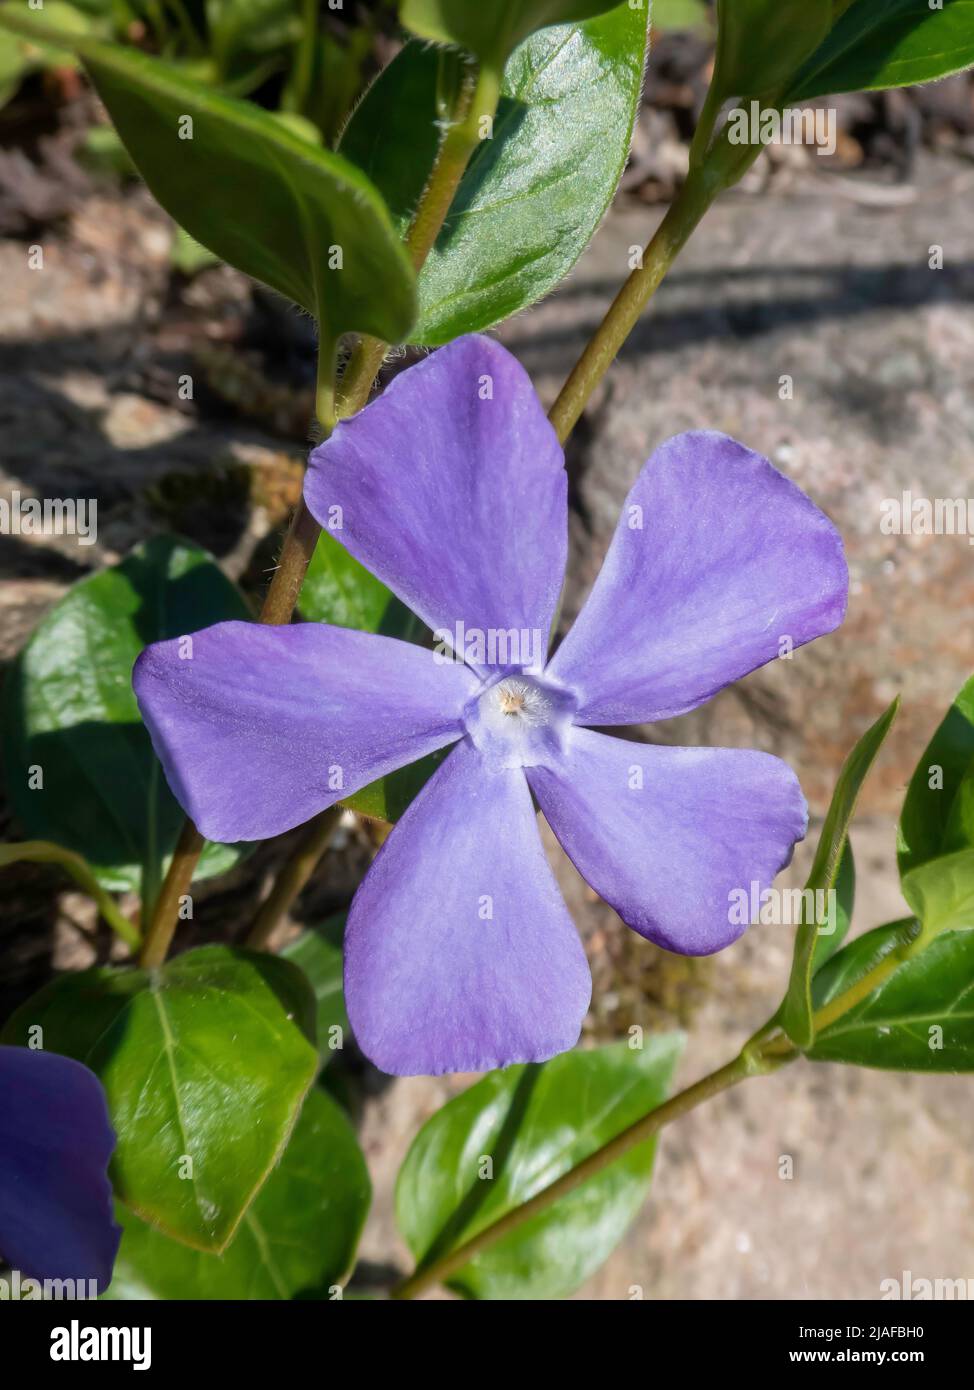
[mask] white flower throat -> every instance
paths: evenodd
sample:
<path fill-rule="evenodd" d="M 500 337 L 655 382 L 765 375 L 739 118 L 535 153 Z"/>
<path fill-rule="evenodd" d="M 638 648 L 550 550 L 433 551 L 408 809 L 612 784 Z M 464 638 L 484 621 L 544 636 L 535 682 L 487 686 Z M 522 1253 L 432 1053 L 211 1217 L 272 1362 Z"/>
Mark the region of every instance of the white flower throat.
<path fill-rule="evenodd" d="M 552 755 L 561 750 L 576 704 L 570 692 L 536 677 L 519 673 L 490 679 L 466 708 L 465 717 L 466 730 L 475 744 L 495 767 L 504 768 L 531 766 L 546 762 Z"/>

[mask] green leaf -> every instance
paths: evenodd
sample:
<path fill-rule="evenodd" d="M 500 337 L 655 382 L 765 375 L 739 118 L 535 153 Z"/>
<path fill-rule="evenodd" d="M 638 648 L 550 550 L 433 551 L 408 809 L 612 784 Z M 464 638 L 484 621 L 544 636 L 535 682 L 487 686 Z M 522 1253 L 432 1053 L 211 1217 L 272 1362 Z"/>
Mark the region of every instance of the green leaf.
<path fill-rule="evenodd" d="M 894 951 L 914 941 L 919 933 L 919 924 L 911 916 L 876 928 L 853 940 L 824 965 L 813 978 L 813 997 L 816 1010 L 821 1009 L 856 985 Z"/>
<path fill-rule="evenodd" d="M 834 883 L 835 899 L 835 915 L 834 930 L 830 932 L 817 931 L 812 962 L 812 972 L 813 976 L 841 947 L 851 925 L 855 896 L 856 873 L 851 842 L 847 839 L 841 855 Z"/>
<path fill-rule="evenodd" d="M 917 954 L 909 954 L 875 991 L 819 1033 L 806 1055 L 813 1060 L 840 1062 L 876 1068 L 925 1072 L 965 1072 L 974 1070 L 974 930 L 945 930 Z M 815 982 L 821 1005 L 843 992 L 896 949 L 912 953 L 914 946 L 909 944 L 912 920 L 875 929 L 854 941 L 828 963 Z"/>
<path fill-rule="evenodd" d="M 82 580 L 42 619 L 8 675 L 4 691 L 4 756 L 8 798 L 29 837 L 53 841 L 85 857 L 103 886 L 112 890 L 138 890 L 144 866 L 157 873 L 174 848 L 184 816 L 169 790 L 140 717 L 131 682 L 133 662 L 147 643 L 183 635 L 218 621 L 251 617 L 243 598 L 206 551 L 173 537 L 157 537 L 135 548 L 121 563 Z M 208 845 L 197 870 L 200 878 L 222 872 L 239 858 L 239 846 Z"/>
<path fill-rule="evenodd" d="M 342 1047 L 349 1032 L 349 1024 L 343 996 L 343 939 L 347 913 L 339 913 L 305 932 L 283 948 L 281 955 L 301 970 L 310 984 L 316 1000 L 316 1032 L 320 1057 L 323 1065 L 327 1065 Z"/>
<path fill-rule="evenodd" d="M 944 837 L 943 847 L 945 851 L 974 847 L 974 762 L 971 763 L 959 787 L 952 803 Z"/>
<path fill-rule="evenodd" d="M 804 890 L 817 894 L 834 888 L 851 821 L 862 784 L 887 735 L 898 710 L 899 697 L 859 740 L 843 765 L 824 822 L 810 873 Z M 794 1043 L 800 1047 L 808 1047 L 814 1037 L 811 984 L 819 925 L 815 913 L 803 909 L 803 918 L 797 932 L 789 987 L 776 1019 Z"/>
<path fill-rule="evenodd" d="M 355 330 L 397 343 L 404 338 L 414 318 L 414 274 L 379 194 L 366 177 L 347 160 L 298 135 L 257 105 L 223 95 L 169 63 L 132 49 L 64 35 L 62 39 L 79 54 L 136 166 L 159 202 L 191 236 L 222 259 L 296 302 L 316 317 L 323 342 L 332 343 L 345 331 Z M 49 32 L 19 14 L 15 19 L 4 9 L 0 23 L 22 34 Z"/>
<path fill-rule="evenodd" d="M 284 1154 L 245 1215 L 232 1242 L 222 1255 L 203 1253 L 171 1240 L 120 1207 L 119 1216 L 124 1232 L 111 1286 L 104 1297 L 110 1300 L 272 1300 L 325 1297 L 349 1274 L 372 1196 L 368 1172 L 355 1133 L 340 1106 L 316 1087 L 309 1093 Z"/>
<path fill-rule="evenodd" d="M 366 569 L 326 530 L 319 537 L 297 603 L 303 617 L 337 626 L 413 641 L 424 633 L 423 624 L 386 586 Z"/>
<path fill-rule="evenodd" d="M 94 900 L 101 914 L 116 933 L 132 950 L 138 949 L 141 939 L 139 932 L 124 915 L 109 894 L 102 888 L 90 867 L 82 857 L 52 842 L 33 840 L 0 845 L 0 869 L 22 862 L 55 864 L 63 869 L 73 878 L 80 888 Z"/>
<path fill-rule="evenodd" d="M 967 776 L 974 782 L 974 680 L 973 676 L 961 689 L 923 754 L 911 779 L 902 810 L 898 832 L 898 851 L 900 874 L 905 874 L 949 848 L 960 848 L 964 843 L 974 844 L 974 839 L 957 841 L 967 823 L 967 791 L 956 820 L 952 819 L 954 803 Z"/>
<path fill-rule="evenodd" d="M 517 1066 L 491 1073 L 437 1112 L 418 1133 L 397 1178 L 396 1207 L 399 1226 L 420 1266 L 454 1248 L 546 1186 L 664 1100 L 683 1045 L 682 1035 L 649 1036 L 640 1051 L 624 1043 L 563 1054 L 539 1066 Z M 567 1296 L 595 1271 L 618 1243 L 648 1193 L 655 1143 L 649 1140 L 475 1258 L 451 1282 L 452 1287 L 474 1298 L 542 1300 Z M 485 1159 L 492 1163 L 492 1176 L 485 1176 Z"/>
<path fill-rule="evenodd" d="M 76 1058 L 94 1071 L 103 1084 L 118 1141 L 110 1171 L 116 1195 L 146 1221 L 188 1245 L 209 1251 L 223 1251 L 282 1153 L 304 1097 L 319 1069 L 314 1037 L 314 997 L 299 970 L 288 961 L 221 946 L 207 946 L 175 958 L 157 970 L 117 971 L 102 967 L 60 977 L 19 1008 L 2 1031 L 3 1042 L 24 1045 L 40 1036 L 45 1049 Z"/>
<path fill-rule="evenodd" d="M 823 41 L 832 24 L 833 0 L 718 0 L 718 34 L 712 89 L 719 98 L 760 96 L 779 87 Z"/>
<path fill-rule="evenodd" d="M 966 849 L 929 862 L 907 873 L 902 880 L 903 894 L 923 927 L 918 946 L 922 946 L 945 930 L 974 928 L 974 849 Z"/>
<path fill-rule="evenodd" d="M 847 91 L 879 90 L 940 79 L 974 65 L 974 0 L 943 0 L 942 8 L 932 7 L 927 0 L 855 0 L 816 52 L 806 62 L 787 93 L 788 101 L 802 101 Z"/>
<path fill-rule="evenodd" d="M 626 161 L 641 88 L 647 35 L 645 14 L 623 5 L 581 26 L 544 30 L 520 46 L 507 65 L 492 138 L 482 142 L 469 164 L 441 234 L 419 276 L 419 319 L 409 341 L 426 345 L 440 345 L 464 333 L 483 330 L 539 300 L 571 270 L 594 233 L 613 196 Z M 435 159 L 439 139 L 437 94 L 442 54 L 411 42 L 383 72 L 352 116 L 340 149 L 377 183 L 404 231 Z"/>
<path fill-rule="evenodd" d="M 342 805 L 364 816 L 392 824 L 399 820 L 450 751 L 449 747 L 437 751 L 370 784 L 354 794 L 342 800 Z"/>
<path fill-rule="evenodd" d="M 402 25 L 421 38 L 463 47 L 499 71 L 513 49 L 531 34 L 548 26 L 580 22 L 603 14 L 618 4 L 618 0 L 492 0 L 486 4 L 477 4 L 467 0 L 399 0 Z M 645 30 L 648 20 L 648 0 L 633 0 L 632 9 L 640 15 Z"/>

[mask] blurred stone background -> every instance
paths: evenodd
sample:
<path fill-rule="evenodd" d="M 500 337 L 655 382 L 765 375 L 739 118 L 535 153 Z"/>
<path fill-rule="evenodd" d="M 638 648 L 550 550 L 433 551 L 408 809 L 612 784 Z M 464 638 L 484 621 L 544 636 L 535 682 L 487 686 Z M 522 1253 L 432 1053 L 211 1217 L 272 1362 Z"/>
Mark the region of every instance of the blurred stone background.
<path fill-rule="evenodd" d="M 628 486 L 657 442 L 684 428 L 724 429 L 770 457 L 833 517 L 845 537 L 853 581 L 849 617 L 840 632 L 749 678 L 690 716 L 645 731 L 654 740 L 766 747 L 798 769 L 817 828 L 844 753 L 899 690 L 904 710 L 864 794 L 853 838 L 859 875 L 855 932 L 901 914 L 894 857 L 895 820 L 909 774 L 948 702 L 971 670 L 974 552 L 965 537 L 890 537 L 879 532 L 880 502 L 907 489 L 928 497 L 974 497 L 974 221 L 974 104 L 970 82 L 956 79 L 923 92 L 841 101 L 841 138 L 835 160 L 775 149 L 707 216 L 585 415 L 570 445 L 571 553 L 567 624 L 595 576 Z M 138 185 L 93 175 L 74 155 L 94 112 L 85 90 L 31 90 L 0 118 L 0 491 L 98 498 L 99 543 L 82 549 L 71 539 L 0 538 L 0 661 L 8 663 L 40 617 L 70 584 L 155 530 L 176 530 L 209 546 L 253 596 L 266 584 L 277 534 L 299 492 L 314 371 L 311 326 L 226 267 L 185 274 L 172 265 L 173 227 Z M 626 1299 L 637 1285 L 647 1298 L 878 1298 L 884 1277 L 974 1278 L 974 1107 L 966 1078 L 902 1076 L 799 1064 L 719 1098 L 663 1135 L 652 1198 L 624 1244 L 579 1297 Z M 714 960 L 693 963 L 663 954 L 631 933 L 582 883 L 548 836 L 559 876 L 591 957 L 596 984 L 587 1037 L 620 1037 L 631 1023 L 690 1031 L 680 1082 L 687 1083 L 728 1058 L 776 1004 L 787 976 L 791 931 L 761 926 Z M 629 247 L 644 244 L 680 177 L 709 54 L 700 38 L 676 34 L 658 44 L 624 192 L 576 270 L 553 297 L 500 329 L 549 403 L 628 269 Z M 0 1015 L 60 968 L 81 967 L 108 952 L 85 903 L 50 870 L 24 866 L 0 879 Z M 408 1265 L 392 1219 L 391 1182 L 417 1127 L 468 1078 L 384 1082 L 364 1066 L 351 1067 L 377 1199 L 362 1254 L 378 1270 Z M 251 917 L 255 900 L 288 846 L 268 846 L 226 880 L 205 887 L 192 943 Z M 296 908 L 295 921 L 312 922 L 346 904 L 372 849 L 364 829 L 349 827 Z M 195 401 L 177 401 L 173 383 L 186 370 L 198 381 Z M 45 273 L 27 271 L 26 246 L 44 244 Z M 794 1158 L 794 1179 L 778 1178 L 781 1156 Z M 797 882 L 810 857 L 806 848 L 789 873 Z M 793 399 L 780 398 L 781 376 L 793 378 Z M 0 836 L 19 836 L 0 808 Z M 943 268 L 930 268 L 931 247 L 943 248 Z"/>

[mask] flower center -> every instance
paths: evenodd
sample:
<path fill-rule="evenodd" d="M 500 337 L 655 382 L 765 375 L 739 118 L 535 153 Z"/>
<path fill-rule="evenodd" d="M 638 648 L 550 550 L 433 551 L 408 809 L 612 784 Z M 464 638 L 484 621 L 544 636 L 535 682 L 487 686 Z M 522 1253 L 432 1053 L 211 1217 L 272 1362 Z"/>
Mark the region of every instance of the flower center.
<path fill-rule="evenodd" d="M 474 743 L 497 768 L 534 766 L 548 761 L 560 751 L 577 703 L 570 691 L 532 676 L 513 674 L 487 681 L 465 710 L 466 729 Z"/>

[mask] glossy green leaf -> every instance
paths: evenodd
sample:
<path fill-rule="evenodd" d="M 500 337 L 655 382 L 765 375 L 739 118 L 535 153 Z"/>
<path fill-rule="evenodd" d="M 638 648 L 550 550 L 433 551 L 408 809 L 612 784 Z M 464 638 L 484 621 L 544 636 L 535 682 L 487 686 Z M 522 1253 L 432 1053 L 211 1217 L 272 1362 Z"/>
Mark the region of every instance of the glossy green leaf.
<path fill-rule="evenodd" d="M 112 890 L 139 889 L 144 866 L 156 877 L 175 845 L 184 817 L 166 783 L 139 713 L 131 683 L 133 662 L 147 643 L 180 636 L 218 621 L 251 617 L 243 598 L 205 550 L 172 537 L 157 537 L 135 548 L 121 563 L 81 581 L 41 620 L 4 682 L 4 759 L 8 797 L 17 819 L 31 838 L 51 840 L 84 856 L 103 885 Z M 199 864 L 199 878 L 225 871 L 240 855 L 237 846 L 208 845 Z"/>
<path fill-rule="evenodd" d="M 491 1073 L 438 1111 L 423 1127 L 409 1151 L 397 1180 L 396 1205 L 398 1224 L 419 1266 L 459 1245 L 546 1186 L 665 1099 L 683 1044 L 682 1035 L 648 1036 L 641 1051 L 621 1042 L 592 1051 L 572 1051 L 538 1066 L 517 1066 Z M 450 1283 L 457 1290 L 474 1298 L 540 1300 L 567 1296 L 597 1269 L 622 1237 L 648 1193 L 655 1145 L 649 1140 L 473 1259 Z"/>
<path fill-rule="evenodd" d="M 623 4 L 605 15 L 580 26 L 543 30 L 519 47 L 508 62 L 492 138 L 484 140 L 469 164 L 441 234 L 419 276 L 419 317 L 409 341 L 439 346 L 464 333 L 483 330 L 536 302 L 568 273 L 589 242 L 613 196 L 626 161 L 641 88 L 646 44 L 646 15 Z M 411 42 L 385 70 L 354 113 L 342 139 L 341 152 L 361 167 L 383 192 L 402 230 L 407 226 L 436 155 L 439 140 L 437 94 L 442 54 Z"/>
<path fill-rule="evenodd" d="M 934 7 L 926 0 L 854 0 L 827 38 L 801 69 L 787 94 L 788 101 L 802 101 L 846 91 L 877 90 L 936 80 L 974 65 L 974 0 L 943 0 L 942 7 Z"/>
<path fill-rule="evenodd" d="M 304 932 L 284 947 L 280 954 L 301 970 L 311 986 L 316 1000 L 316 1030 L 319 1053 L 323 1065 L 327 1065 L 345 1045 L 349 1032 L 349 1024 L 344 1002 L 343 985 L 343 942 L 346 914 L 341 913 Z"/>
<path fill-rule="evenodd" d="M 23 1045 L 40 1039 L 45 1049 L 76 1058 L 95 1072 L 104 1086 L 117 1143 L 110 1170 L 115 1192 L 137 1215 L 176 1239 L 201 1250 L 223 1250 L 282 1153 L 303 1100 L 319 1067 L 314 1038 L 314 999 L 307 981 L 291 962 L 221 946 L 207 946 L 178 957 L 153 971 L 99 968 L 61 976 L 20 1007 L 2 1031 L 4 1042 Z"/>
<path fill-rule="evenodd" d="M 945 930 L 917 955 L 910 955 L 868 997 L 819 1033 L 807 1055 L 814 1060 L 839 1062 L 884 1069 L 926 1072 L 964 1072 L 974 1070 L 974 930 Z M 910 939 L 912 920 L 875 929 L 852 942 L 830 961 L 816 979 L 817 1002 L 824 1004 L 846 990 L 894 950 L 913 951 Z"/>
<path fill-rule="evenodd" d="M 974 928 L 974 849 L 966 849 L 931 861 L 907 873 L 902 879 L 902 889 L 908 903 L 922 926 L 922 942 L 926 942 L 948 929 Z"/>
<path fill-rule="evenodd" d="M 305 577 L 298 603 L 301 616 L 311 620 L 407 640 L 416 640 L 424 631 L 423 625 L 389 589 L 366 569 L 328 531 L 322 531 Z"/>
<path fill-rule="evenodd" d="M 243 1217 L 236 1235 L 222 1255 L 203 1253 L 171 1240 L 120 1207 L 123 1236 L 111 1285 L 104 1297 L 110 1300 L 276 1300 L 300 1298 L 327 1299 L 349 1274 L 371 1199 L 370 1177 L 353 1129 L 341 1108 L 323 1090 L 310 1091 L 282 1158 Z"/>
<path fill-rule="evenodd" d="M 80 38 L 70 44 L 83 61 L 125 145 L 154 196 L 190 235 L 225 261 L 266 284 L 316 316 L 322 338 L 333 343 L 341 333 L 354 329 L 396 343 L 404 338 L 414 318 L 414 274 L 382 200 L 369 180 L 347 160 L 301 137 L 258 106 L 223 95 L 169 63 L 130 48 Z M 1 12 L 0 22 L 22 33 L 41 32 L 29 19 Z"/>
<path fill-rule="evenodd" d="M 817 972 L 813 981 L 813 998 L 817 1011 L 851 989 L 895 950 L 908 946 L 918 936 L 919 924 L 913 917 L 907 917 L 871 930 L 850 942 Z"/>
<path fill-rule="evenodd" d="M 342 805 L 369 818 L 392 823 L 398 821 L 449 752 L 451 748 L 445 748 L 382 778 L 342 801 Z"/>
<path fill-rule="evenodd" d="M 817 930 L 812 961 L 812 976 L 840 949 L 850 929 L 855 899 L 856 874 L 851 842 L 847 838 L 839 863 L 834 883 L 835 901 L 834 931 Z"/>
<path fill-rule="evenodd" d="M 834 889 L 841 858 L 847 841 L 848 831 L 861 787 L 887 735 L 898 710 L 898 697 L 880 718 L 867 730 L 849 755 L 839 775 L 825 819 L 805 889 L 816 894 Z M 815 918 L 816 914 L 805 911 L 797 932 L 789 987 L 776 1020 L 799 1047 L 808 1047 L 814 1036 L 811 983 L 820 924 Z"/>
<path fill-rule="evenodd" d="M 400 13 L 403 25 L 421 38 L 441 43 L 459 45 L 499 70 L 515 47 L 530 35 L 549 26 L 580 22 L 603 14 L 618 4 L 618 0 L 493 0 L 479 4 L 466 0 L 400 0 Z M 643 27 L 647 26 L 649 0 L 633 0 L 632 9 L 641 15 Z"/>
<path fill-rule="evenodd" d="M 945 832 L 943 849 L 947 852 L 964 848 L 974 847 L 974 761 L 960 783 L 952 804 Z"/>
<path fill-rule="evenodd" d="M 104 918 L 120 938 L 133 950 L 138 949 L 141 940 L 139 931 L 124 915 L 108 892 L 102 888 L 92 870 L 83 857 L 52 842 L 39 840 L 0 844 L 0 869 L 19 863 L 26 862 L 57 865 L 72 877 L 80 889 L 92 898 Z"/>
<path fill-rule="evenodd" d="M 832 24 L 833 0 L 718 0 L 718 32 L 713 87 L 720 98 L 760 96 L 779 88 L 822 43 Z"/>
<path fill-rule="evenodd" d="M 911 779 L 902 810 L 898 832 L 898 852 L 900 872 L 905 874 L 949 848 L 955 849 L 973 841 L 957 840 L 966 822 L 967 795 L 952 824 L 953 807 L 962 784 L 969 778 L 974 786 L 974 680 L 973 676 L 961 689 L 924 752 Z"/>

